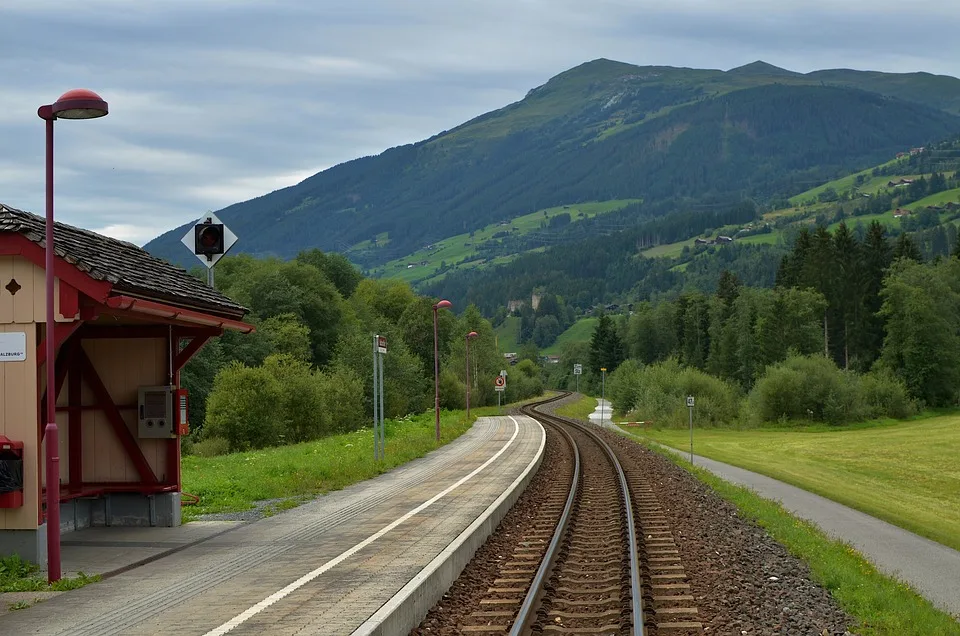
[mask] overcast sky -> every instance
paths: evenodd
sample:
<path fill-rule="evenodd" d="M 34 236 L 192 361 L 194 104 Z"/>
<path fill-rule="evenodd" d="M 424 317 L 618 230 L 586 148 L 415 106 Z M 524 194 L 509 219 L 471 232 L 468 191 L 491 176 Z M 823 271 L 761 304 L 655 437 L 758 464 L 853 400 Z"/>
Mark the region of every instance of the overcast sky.
<path fill-rule="evenodd" d="M 76 86 L 96 90 L 110 103 L 110 116 L 92 121 L 61 121 L 56 124 L 56 218 L 140 244 L 167 230 L 210 211 L 293 184 L 332 165 L 431 136 L 482 113 L 521 99 L 528 90 L 576 64 L 602 57 L 633 63 L 727 69 L 759 59 L 799 72 L 838 67 L 901 72 L 923 71 L 960 77 L 960 3 L 937 0 L 726 0 L 673 0 L 666 2 L 615 0 L 85 0 L 0 0 L 0 203 L 42 214 L 44 135 L 36 109 Z"/>

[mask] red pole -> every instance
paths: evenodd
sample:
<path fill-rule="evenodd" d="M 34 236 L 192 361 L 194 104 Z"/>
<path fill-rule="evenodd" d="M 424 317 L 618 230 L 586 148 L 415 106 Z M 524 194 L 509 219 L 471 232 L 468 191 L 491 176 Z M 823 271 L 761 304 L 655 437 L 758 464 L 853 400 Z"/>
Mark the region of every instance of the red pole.
<path fill-rule="evenodd" d="M 436 441 L 440 442 L 440 426 L 439 403 L 439 369 L 438 346 L 438 305 L 433 305 L 434 331 L 434 343 L 435 365 L 435 431 Z"/>
<path fill-rule="evenodd" d="M 470 410 L 470 386 L 469 363 L 469 346 L 470 336 L 469 334 L 465 337 L 466 345 L 466 415 L 469 422 Z"/>
<path fill-rule="evenodd" d="M 46 408 L 47 422 L 45 427 L 46 459 L 46 503 L 48 580 L 51 584 L 61 578 L 59 486 L 59 465 L 58 428 L 56 422 L 55 345 L 54 272 L 54 234 L 53 137 L 54 117 L 51 112 L 46 119 L 46 208 L 45 241 L 46 320 L 45 331 L 46 355 Z"/>

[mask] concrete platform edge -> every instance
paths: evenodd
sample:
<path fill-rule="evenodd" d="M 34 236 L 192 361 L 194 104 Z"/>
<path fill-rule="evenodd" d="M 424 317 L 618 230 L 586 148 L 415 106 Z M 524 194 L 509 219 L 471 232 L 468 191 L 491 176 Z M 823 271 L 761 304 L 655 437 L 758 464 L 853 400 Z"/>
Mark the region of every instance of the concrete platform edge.
<path fill-rule="evenodd" d="M 541 442 L 536 456 L 505 492 L 500 495 L 483 513 L 383 606 L 353 632 L 351 636 L 399 636 L 407 634 L 421 622 L 428 612 L 442 597 L 473 557 L 476 551 L 494 531 L 510 509 L 524 491 L 541 465 L 545 449 L 546 432 L 538 422 L 541 430 Z"/>

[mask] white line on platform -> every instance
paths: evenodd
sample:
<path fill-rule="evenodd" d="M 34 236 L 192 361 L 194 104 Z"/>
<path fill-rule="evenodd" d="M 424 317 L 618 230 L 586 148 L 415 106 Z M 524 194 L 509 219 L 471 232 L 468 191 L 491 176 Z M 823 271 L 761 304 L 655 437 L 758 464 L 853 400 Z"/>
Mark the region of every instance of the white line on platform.
<path fill-rule="evenodd" d="M 431 506 L 439 500 L 474 477 L 492 463 L 512 445 L 519 433 L 519 423 L 512 416 L 508 416 L 514 423 L 514 431 L 511 437 L 495 454 L 474 470 L 450 486 L 354 546 L 251 607 L 227 622 L 208 632 L 203 636 L 222 636 L 293 592 L 307 584 L 380 538 L 403 523 Z"/>

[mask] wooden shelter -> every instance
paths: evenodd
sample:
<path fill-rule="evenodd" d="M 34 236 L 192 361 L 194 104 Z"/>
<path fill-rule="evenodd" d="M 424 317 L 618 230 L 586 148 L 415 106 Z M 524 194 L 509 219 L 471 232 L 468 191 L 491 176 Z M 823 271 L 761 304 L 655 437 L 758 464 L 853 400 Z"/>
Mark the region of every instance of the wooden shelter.
<path fill-rule="evenodd" d="M 254 327 L 241 322 L 247 310 L 186 272 L 129 243 L 59 223 L 55 227 L 55 273 L 56 419 L 59 430 L 61 525 L 63 532 L 91 525 L 178 525 L 180 521 L 180 438 L 187 430 L 186 421 L 162 435 L 142 429 L 143 387 L 179 389 L 179 371 L 207 341 L 229 329 L 249 333 Z M 22 443 L 22 506 L 0 508 L 0 553 L 13 553 L 45 563 L 44 491 L 43 474 L 45 406 L 45 320 L 44 218 L 0 204 L 0 335 L 6 343 L 26 341 L 25 354 L 0 357 L 0 436 Z"/>

